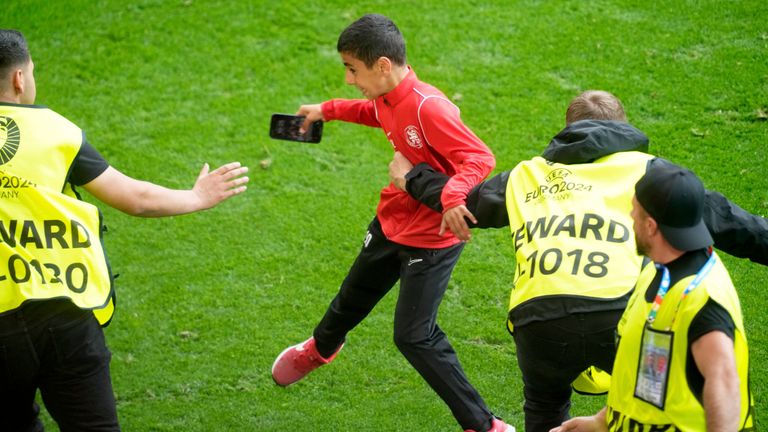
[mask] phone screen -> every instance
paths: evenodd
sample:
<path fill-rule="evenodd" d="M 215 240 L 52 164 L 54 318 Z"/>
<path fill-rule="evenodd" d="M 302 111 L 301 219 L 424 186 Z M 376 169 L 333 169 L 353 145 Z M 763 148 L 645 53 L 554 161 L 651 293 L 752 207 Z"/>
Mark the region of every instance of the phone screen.
<path fill-rule="evenodd" d="M 270 130 L 270 137 L 274 139 L 313 143 L 319 143 L 322 137 L 323 121 L 318 121 L 313 122 L 308 130 L 303 134 L 298 131 L 304 121 L 305 117 L 287 114 L 273 114 L 271 119 Z"/>

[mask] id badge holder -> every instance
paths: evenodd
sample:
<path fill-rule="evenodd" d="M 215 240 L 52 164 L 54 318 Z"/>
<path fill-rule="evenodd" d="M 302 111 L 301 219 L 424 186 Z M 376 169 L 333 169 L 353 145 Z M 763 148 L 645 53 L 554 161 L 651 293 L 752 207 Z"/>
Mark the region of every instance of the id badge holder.
<path fill-rule="evenodd" d="M 673 332 L 653 329 L 650 325 L 646 325 L 643 332 L 642 343 L 634 396 L 658 408 L 663 410 L 667 391 L 672 350 Z"/>

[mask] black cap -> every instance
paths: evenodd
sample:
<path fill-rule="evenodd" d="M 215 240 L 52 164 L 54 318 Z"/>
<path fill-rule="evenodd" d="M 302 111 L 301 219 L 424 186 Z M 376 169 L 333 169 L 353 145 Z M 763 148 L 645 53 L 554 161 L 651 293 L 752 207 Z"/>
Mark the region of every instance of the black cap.
<path fill-rule="evenodd" d="M 637 183 L 635 187 L 636 199 L 651 217 L 657 222 L 664 237 L 672 246 L 679 250 L 688 251 L 704 248 L 714 244 L 713 240 L 703 220 L 705 190 L 702 183 L 693 172 L 660 158 L 655 158 L 649 162 L 645 174 Z"/>

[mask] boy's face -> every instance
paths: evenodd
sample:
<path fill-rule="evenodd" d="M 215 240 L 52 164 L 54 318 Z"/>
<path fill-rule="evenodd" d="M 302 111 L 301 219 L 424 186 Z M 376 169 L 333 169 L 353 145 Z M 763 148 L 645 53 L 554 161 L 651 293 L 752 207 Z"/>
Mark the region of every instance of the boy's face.
<path fill-rule="evenodd" d="M 365 98 L 372 100 L 390 91 L 389 84 L 387 79 L 389 74 L 385 66 L 380 64 L 380 62 L 375 63 L 372 68 L 368 68 L 364 62 L 347 53 L 341 53 L 341 58 L 345 68 L 345 83 L 356 86 Z"/>

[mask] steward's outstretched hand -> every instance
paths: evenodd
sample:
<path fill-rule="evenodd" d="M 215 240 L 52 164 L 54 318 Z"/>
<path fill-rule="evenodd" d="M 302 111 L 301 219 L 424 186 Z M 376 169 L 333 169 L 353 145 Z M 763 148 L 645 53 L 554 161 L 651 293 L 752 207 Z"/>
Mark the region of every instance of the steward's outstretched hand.
<path fill-rule="evenodd" d="M 244 167 L 238 162 L 231 162 L 209 172 L 209 164 L 204 164 L 193 188 L 193 192 L 199 200 L 201 210 L 210 208 L 233 196 L 244 192 L 247 188 L 246 184 L 250 179 L 243 175 L 248 172 L 248 167 Z"/>

